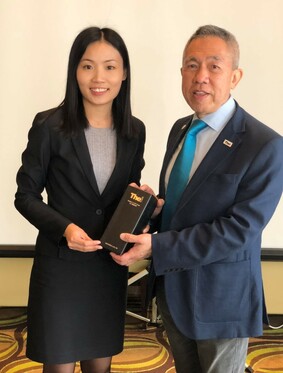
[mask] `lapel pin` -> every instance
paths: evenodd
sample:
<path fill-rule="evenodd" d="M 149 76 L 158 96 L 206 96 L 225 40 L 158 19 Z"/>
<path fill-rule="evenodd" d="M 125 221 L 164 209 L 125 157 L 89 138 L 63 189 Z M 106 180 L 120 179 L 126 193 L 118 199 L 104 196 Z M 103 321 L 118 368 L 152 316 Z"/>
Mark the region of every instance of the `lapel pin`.
<path fill-rule="evenodd" d="M 188 126 L 186 124 L 182 126 L 181 129 L 182 130 L 186 128 Z"/>
<path fill-rule="evenodd" d="M 228 147 L 232 147 L 233 144 L 234 143 L 228 140 L 226 138 L 223 142 L 223 144 L 227 146 Z"/>

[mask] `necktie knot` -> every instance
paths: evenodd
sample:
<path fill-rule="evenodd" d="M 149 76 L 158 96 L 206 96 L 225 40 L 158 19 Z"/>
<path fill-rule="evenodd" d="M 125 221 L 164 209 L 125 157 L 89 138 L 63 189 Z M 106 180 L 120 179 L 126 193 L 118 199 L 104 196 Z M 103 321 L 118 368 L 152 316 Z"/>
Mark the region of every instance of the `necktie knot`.
<path fill-rule="evenodd" d="M 193 121 L 191 126 L 188 131 L 189 134 L 194 135 L 195 135 L 207 126 L 207 124 L 203 121 L 199 119 L 197 119 Z"/>

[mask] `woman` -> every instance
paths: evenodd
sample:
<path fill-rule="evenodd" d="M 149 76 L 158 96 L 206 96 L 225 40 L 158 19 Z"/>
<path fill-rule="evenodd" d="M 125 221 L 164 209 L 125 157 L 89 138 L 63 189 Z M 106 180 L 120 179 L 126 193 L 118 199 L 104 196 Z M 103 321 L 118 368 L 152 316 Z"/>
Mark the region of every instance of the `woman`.
<path fill-rule="evenodd" d="M 59 107 L 37 114 L 29 133 L 29 141 L 22 157 L 22 165 L 17 174 L 18 188 L 14 205 L 24 217 L 39 230 L 36 245 L 36 252 L 31 275 L 28 308 L 28 325 L 27 358 L 43 363 L 43 373 L 74 373 L 75 361 L 80 361 L 82 373 L 110 373 L 111 357 L 122 351 L 123 345 L 127 282 L 127 268 L 117 265 L 106 250 L 102 249 L 99 240 L 128 184 L 132 182 L 139 184 L 144 161 L 143 157 L 145 136 L 144 123 L 131 115 L 130 94 L 130 67 L 127 49 L 121 37 L 114 31 L 108 28 L 91 27 L 82 31 L 76 38 L 70 51 L 65 99 Z M 43 202 L 42 193 L 46 188 L 48 203 Z"/>

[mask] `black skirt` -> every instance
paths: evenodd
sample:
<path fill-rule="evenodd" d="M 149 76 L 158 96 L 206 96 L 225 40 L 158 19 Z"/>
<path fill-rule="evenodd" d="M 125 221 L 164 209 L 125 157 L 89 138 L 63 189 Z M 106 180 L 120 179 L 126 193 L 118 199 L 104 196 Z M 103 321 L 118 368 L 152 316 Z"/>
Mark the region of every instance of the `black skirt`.
<path fill-rule="evenodd" d="M 36 256 L 33 266 L 31 275 L 28 310 L 27 357 L 35 361 L 50 364 L 59 364 L 112 356 L 121 352 L 123 347 L 127 285 L 127 268 L 117 265 L 112 259 L 108 253 L 100 252 L 97 256 L 85 261 L 68 261 L 57 258 L 45 256 Z"/>

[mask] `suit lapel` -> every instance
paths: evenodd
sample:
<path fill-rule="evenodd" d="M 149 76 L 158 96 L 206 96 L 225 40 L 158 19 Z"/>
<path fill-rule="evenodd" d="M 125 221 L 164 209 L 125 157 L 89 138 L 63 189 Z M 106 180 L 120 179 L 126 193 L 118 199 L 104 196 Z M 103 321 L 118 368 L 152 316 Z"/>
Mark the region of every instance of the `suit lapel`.
<path fill-rule="evenodd" d="M 165 177 L 167 169 L 172 157 L 174 154 L 178 146 L 185 134 L 187 130 L 190 125 L 192 118 L 192 116 L 184 118 L 183 119 L 178 127 L 175 135 L 172 135 L 172 137 L 170 140 L 170 145 L 168 142 L 167 150 L 165 154 L 163 165 L 161 170 L 160 179 L 160 196 L 163 197 L 165 196 Z"/>
<path fill-rule="evenodd" d="M 100 194 L 98 187 L 91 160 L 85 136 L 84 131 L 81 131 L 77 137 L 72 139 L 73 145 L 82 168 L 91 186 L 97 195 L 105 200 L 110 201 L 115 197 L 115 193 L 113 193 L 113 186 L 115 186 L 120 177 L 121 169 L 130 163 L 129 157 L 133 156 L 135 147 L 135 143 L 125 139 L 117 135 L 117 156 L 116 163 L 114 169 L 102 194 Z"/>
<path fill-rule="evenodd" d="M 115 166 L 102 194 L 103 197 L 107 199 L 109 197 L 111 200 L 111 193 L 113 196 L 113 187 L 119 179 L 120 174 L 121 170 L 121 167 L 125 167 L 126 164 L 128 164 L 127 155 L 127 150 L 128 144 L 127 144 L 125 139 L 117 135 L 117 156 Z"/>
<path fill-rule="evenodd" d="M 244 131 L 244 125 L 243 121 L 238 117 L 241 112 L 235 114 L 222 131 L 206 155 L 188 184 L 182 197 L 180 201 L 179 207 L 181 207 L 183 203 L 188 203 L 197 191 L 202 184 L 212 174 L 216 172 L 221 163 L 227 160 L 227 158 L 232 156 L 234 151 L 237 149 L 241 142 L 241 136 L 238 134 Z"/>
<path fill-rule="evenodd" d="M 74 138 L 72 138 L 73 145 L 75 149 L 76 153 L 86 177 L 97 195 L 100 195 L 96 180 L 94 173 L 92 164 L 85 136 L 84 131 L 80 131 L 80 133 Z"/>

